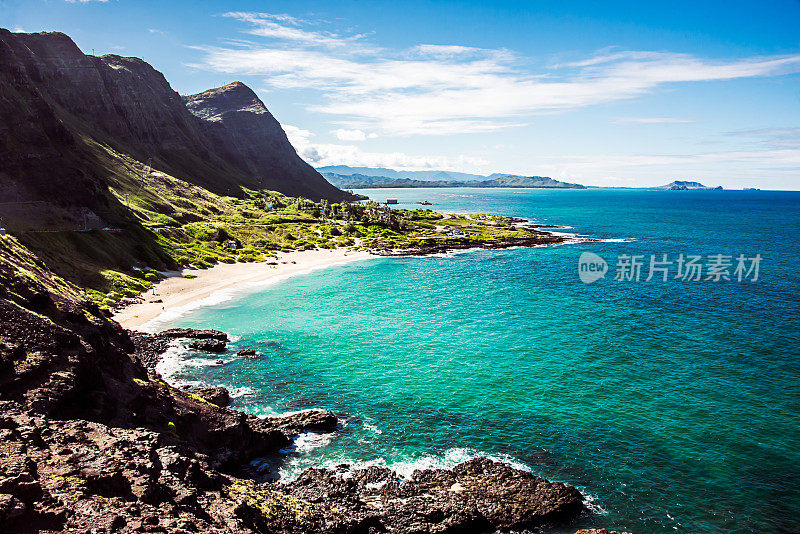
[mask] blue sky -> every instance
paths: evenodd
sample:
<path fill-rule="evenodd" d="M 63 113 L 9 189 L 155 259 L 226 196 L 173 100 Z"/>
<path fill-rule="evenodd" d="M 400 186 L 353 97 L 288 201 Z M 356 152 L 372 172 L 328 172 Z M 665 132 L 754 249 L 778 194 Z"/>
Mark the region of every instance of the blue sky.
<path fill-rule="evenodd" d="M 800 189 L 800 5 L 799 1 L 731 2 L 575 2 L 560 6 L 553 2 L 398 2 L 132 1 L 0 0 L 0 26 L 19 31 L 59 30 L 69 34 L 86 53 L 140 56 L 161 70 L 179 93 L 194 93 L 239 79 L 254 88 L 289 134 L 299 153 L 313 165 L 344 164 L 414 169 L 437 168 L 489 174 L 495 172 L 550 176 L 589 185 L 652 186 L 678 179 L 695 179 L 714 186 Z"/>

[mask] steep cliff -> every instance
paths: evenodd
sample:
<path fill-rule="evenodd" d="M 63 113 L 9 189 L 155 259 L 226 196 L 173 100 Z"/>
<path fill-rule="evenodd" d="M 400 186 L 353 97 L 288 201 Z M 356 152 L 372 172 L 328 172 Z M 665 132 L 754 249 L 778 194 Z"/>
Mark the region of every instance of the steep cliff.
<path fill-rule="evenodd" d="M 201 119 L 190 113 L 180 95 L 172 89 L 163 75 L 141 59 L 108 55 L 99 58 L 83 54 L 69 37 L 60 33 L 15 34 L 0 28 L 0 156 L 4 168 L 3 185 L 9 185 L 17 196 L 23 192 L 39 197 L 52 185 L 92 175 L 79 183 L 85 189 L 90 182 L 102 188 L 102 163 L 86 141 L 91 140 L 142 161 L 151 161 L 154 168 L 217 193 L 238 196 L 243 188 L 256 189 L 263 185 L 288 194 L 335 199 L 347 198 L 347 194 L 331 186 L 318 174 L 300 160 L 277 123 L 249 89 L 238 85 L 236 91 L 220 90 L 215 102 L 222 112 L 222 120 L 210 121 Z M 239 93 L 247 93 L 258 105 L 239 106 Z M 194 108 L 203 108 L 201 98 Z M 62 159 L 67 165 L 55 164 Z"/>
<path fill-rule="evenodd" d="M 298 156 L 280 125 L 253 91 L 240 81 L 209 90 L 199 94 L 184 97 L 188 110 L 204 122 L 213 140 L 217 152 L 229 162 L 246 170 L 257 179 L 259 188 L 274 189 L 289 195 L 313 198 L 336 198 L 341 196 L 341 192 L 331 185 L 314 169 Z"/>

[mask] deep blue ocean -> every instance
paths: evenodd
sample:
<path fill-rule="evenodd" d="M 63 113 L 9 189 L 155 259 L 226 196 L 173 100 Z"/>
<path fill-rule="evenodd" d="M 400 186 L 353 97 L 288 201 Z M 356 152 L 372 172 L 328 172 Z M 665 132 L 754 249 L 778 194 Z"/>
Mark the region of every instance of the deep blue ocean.
<path fill-rule="evenodd" d="M 380 463 L 407 472 L 417 467 L 449 466 L 474 456 L 487 455 L 576 486 L 591 498 L 593 511 L 578 524 L 644 533 L 799 532 L 800 522 L 800 192 L 611 190 L 408 189 L 360 191 L 376 199 L 397 198 L 405 208 L 427 199 L 437 211 L 502 214 L 571 227 L 572 244 L 542 248 L 470 252 L 436 257 L 378 258 L 300 275 L 273 286 L 193 311 L 163 326 L 215 327 L 236 335 L 230 349 L 255 347 L 265 356 L 256 360 L 224 355 L 225 365 L 215 365 L 219 356 L 173 351 L 159 368 L 170 381 L 181 383 L 223 385 L 235 392 L 234 407 L 262 415 L 312 408 L 330 409 L 342 415 L 343 431 L 332 436 L 304 438 L 281 470 L 287 478 L 312 465 Z M 701 255 L 701 280 L 676 279 L 677 262 L 647 281 L 651 254 L 660 260 Z M 608 276 L 588 285 L 578 278 L 578 261 L 583 252 L 593 252 L 608 261 Z M 627 256 L 641 256 L 641 280 L 614 280 Z M 710 257 L 722 254 L 719 270 L 732 279 L 706 280 Z M 755 271 L 735 273 L 740 254 L 748 270 L 760 254 L 757 281 Z"/>

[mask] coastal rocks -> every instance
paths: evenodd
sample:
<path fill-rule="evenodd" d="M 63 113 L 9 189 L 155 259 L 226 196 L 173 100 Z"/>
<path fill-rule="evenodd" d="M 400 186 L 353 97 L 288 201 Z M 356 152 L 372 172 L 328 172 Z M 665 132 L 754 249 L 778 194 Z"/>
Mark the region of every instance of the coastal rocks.
<path fill-rule="evenodd" d="M 604 529 L 583 529 L 575 532 L 575 534 L 632 534 L 629 532 L 623 532 L 611 531 Z"/>
<path fill-rule="evenodd" d="M 276 418 L 258 419 L 261 423 L 257 426 L 267 425 L 279 428 L 288 435 L 296 436 L 301 433 L 310 431 L 315 432 L 331 432 L 336 430 L 338 422 L 337 416 L 332 412 L 328 411 L 324 412 L 315 410 L 308 410 Z"/>
<path fill-rule="evenodd" d="M 4 494 L 0 494 L 0 522 L 9 521 L 13 520 L 23 515 L 26 510 L 26 505 L 12 495 L 3 493 Z"/>
<path fill-rule="evenodd" d="M 225 352 L 228 339 L 227 333 L 216 330 L 197 329 L 187 328 L 176 328 L 163 331 L 153 337 L 157 339 L 175 339 L 186 338 L 195 340 L 188 345 L 189 349 L 207 352 L 218 353 Z"/>
<path fill-rule="evenodd" d="M 216 330 L 184 328 L 176 328 L 163 331 L 157 335 L 168 338 L 188 338 L 201 340 L 208 339 L 223 341 L 228 341 L 227 333 Z"/>
<path fill-rule="evenodd" d="M 223 353 L 226 349 L 226 341 L 215 339 L 197 339 L 189 344 L 188 348 L 195 350 L 214 353 Z"/>
<path fill-rule="evenodd" d="M 352 471 L 317 469 L 308 469 L 290 484 L 254 484 L 236 482 L 223 491 L 241 503 L 235 513 L 250 527 L 260 531 L 281 532 L 299 532 L 380 531 L 441 533 L 448 532 L 486 532 L 531 529 L 568 522 L 583 511 L 583 499 L 577 489 L 560 483 L 553 483 L 486 458 L 480 458 L 460 464 L 452 469 L 432 469 L 415 471 L 410 478 L 403 478 L 388 468 L 375 466 Z"/>
<path fill-rule="evenodd" d="M 162 442 L 158 433 L 139 429 L 121 429 L 82 420 L 62 421 L 51 420 L 24 412 L 12 403 L 0 404 L 6 419 L 3 426 L 16 426 L 5 433 L 2 442 L 3 456 L 0 465 L 3 475 L 3 492 L 0 496 L 0 532 L 66 531 L 71 532 L 134 532 L 144 525 L 161 525 L 161 531 L 177 531 L 180 517 L 189 517 L 199 532 L 218 531 L 225 523 L 200 508 L 202 502 L 212 505 L 224 500 L 215 491 L 228 480 L 211 469 L 205 458 L 188 450 L 179 450 Z M 26 428 L 35 428 L 46 442 L 36 446 L 26 434 Z M 229 523 L 230 530 L 246 528 L 234 522 Z"/>
<path fill-rule="evenodd" d="M 143 367 L 137 346 L 153 353 L 160 342 L 176 337 L 142 337 L 132 342 L 127 332 L 75 296 L 67 298 L 47 285 L 51 304 L 36 313 L 0 293 L 0 398 L 0 532 L 213 533 L 326 533 L 355 532 L 438 533 L 450 532 L 479 533 L 488 531 L 535 528 L 570 520 L 584 509 L 577 489 L 547 481 L 488 459 L 472 460 L 449 470 L 423 470 L 405 478 L 384 467 L 349 470 L 308 469 L 291 483 L 257 483 L 242 477 L 255 459 L 285 459 L 284 451 L 305 432 L 330 432 L 336 430 L 339 418 L 333 412 L 305 411 L 282 417 L 260 418 L 217 405 L 211 391 L 176 389 Z M 204 334 L 199 340 L 225 342 Z"/>
<path fill-rule="evenodd" d="M 129 336 L 135 347 L 135 355 L 141 364 L 149 371 L 153 372 L 163 353 L 168 349 L 170 344 L 175 339 L 170 337 L 150 334 L 141 332 L 131 331 Z"/>
<path fill-rule="evenodd" d="M 252 357 L 256 356 L 256 351 L 253 349 L 242 349 L 244 350 L 240 350 L 237 352 L 237 356 L 244 357 Z"/>
<path fill-rule="evenodd" d="M 192 390 L 192 393 L 201 397 L 211 403 L 221 407 L 227 406 L 230 402 L 230 395 L 228 390 L 223 387 L 203 387 Z"/>
<path fill-rule="evenodd" d="M 545 233 L 541 233 L 535 236 L 518 238 L 508 238 L 497 240 L 488 240 L 478 241 L 467 239 L 451 239 L 446 242 L 435 242 L 417 247 L 402 249 L 395 249 L 383 248 L 367 243 L 364 244 L 371 253 L 382 256 L 420 256 L 445 253 L 455 250 L 460 250 L 478 248 L 494 250 L 516 247 L 531 247 L 564 243 L 564 237 Z"/>

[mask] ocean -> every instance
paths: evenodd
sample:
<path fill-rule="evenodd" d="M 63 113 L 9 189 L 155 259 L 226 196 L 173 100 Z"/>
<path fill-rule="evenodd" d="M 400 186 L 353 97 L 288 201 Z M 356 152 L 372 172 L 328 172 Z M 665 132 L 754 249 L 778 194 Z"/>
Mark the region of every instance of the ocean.
<path fill-rule="evenodd" d="M 161 326 L 211 327 L 233 334 L 232 349 L 256 347 L 264 356 L 258 359 L 219 356 L 172 350 L 158 368 L 172 383 L 224 385 L 234 393 L 234 407 L 258 414 L 277 414 L 309 408 L 330 409 L 342 416 L 342 432 L 300 439 L 280 469 L 288 479 L 310 466 L 382 464 L 409 474 L 414 468 L 450 466 L 474 456 L 490 456 L 548 478 L 575 485 L 588 495 L 593 512 L 562 532 L 574 532 L 578 526 L 606 527 L 638 533 L 799 532 L 800 523 L 800 192 L 736 191 L 437 189 L 359 190 L 379 201 L 396 197 L 404 208 L 428 200 L 437 211 L 510 215 L 567 227 L 569 243 L 553 247 L 468 252 L 430 257 L 376 258 L 305 274 L 189 312 Z M 579 261 L 586 251 L 598 255 L 589 259 L 604 276 L 589 284 L 579 278 Z"/>

